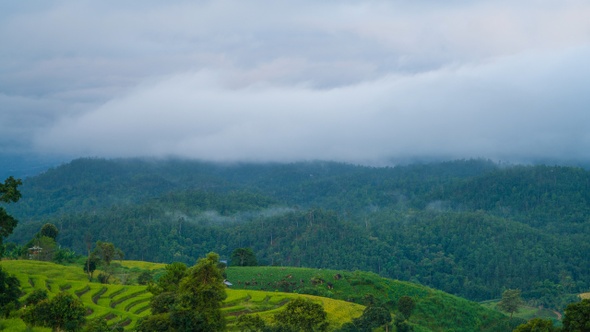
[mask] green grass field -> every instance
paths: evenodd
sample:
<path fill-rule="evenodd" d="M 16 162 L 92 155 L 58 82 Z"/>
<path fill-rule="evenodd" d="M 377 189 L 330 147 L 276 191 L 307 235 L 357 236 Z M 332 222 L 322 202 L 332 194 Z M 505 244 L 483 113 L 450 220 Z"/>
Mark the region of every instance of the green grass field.
<path fill-rule="evenodd" d="M 63 291 L 77 296 L 89 310 L 88 319 L 103 317 L 112 325 L 116 323 L 124 325 L 127 330 L 133 329 L 139 318 L 150 314 L 149 301 L 152 293 L 147 292 L 146 286 L 117 284 L 102 284 L 89 281 L 81 266 L 64 266 L 46 262 L 26 260 L 15 261 L 2 261 L 0 264 L 5 271 L 16 276 L 19 280 L 24 294 L 23 299 L 35 289 L 46 289 L 51 297 Z M 326 310 L 330 326 L 333 330 L 363 313 L 364 306 L 358 304 L 322 297 L 274 291 L 265 291 L 245 289 L 228 289 L 223 311 L 225 312 L 229 331 L 236 330 L 235 323 L 238 316 L 244 314 L 257 314 L 270 323 L 274 313 L 283 309 L 284 305 L 294 298 L 301 296 L 323 305 Z M 164 264 L 130 261 L 122 261 L 118 272 L 122 275 L 136 275 L 145 270 L 151 270 L 156 274 L 164 268 Z M 0 320 L 0 330 L 15 331 L 27 331 L 27 327 L 21 319 L 15 317 L 5 320 Z M 35 328 L 30 331 L 50 331 L 49 329 Z M 127 281 L 135 279 L 126 277 Z M 114 279 L 115 283 L 121 280 Z"/>

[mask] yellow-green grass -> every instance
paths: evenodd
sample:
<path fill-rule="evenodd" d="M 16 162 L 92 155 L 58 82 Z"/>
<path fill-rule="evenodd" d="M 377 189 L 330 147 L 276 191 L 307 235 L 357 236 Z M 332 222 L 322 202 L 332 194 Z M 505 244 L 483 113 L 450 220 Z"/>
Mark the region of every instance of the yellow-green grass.
<path fill-rule="evenodd" d="M 582 299 L 590 299 L 590 292 L 586 292 L 588 293 L 583 293 L 579 294 L 579 297 Z"/>

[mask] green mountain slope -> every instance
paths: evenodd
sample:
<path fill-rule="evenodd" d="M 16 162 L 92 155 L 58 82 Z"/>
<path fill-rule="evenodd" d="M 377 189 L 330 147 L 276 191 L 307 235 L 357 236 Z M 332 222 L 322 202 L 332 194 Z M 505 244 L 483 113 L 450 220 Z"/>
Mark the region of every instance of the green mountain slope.
<path fill-rule="evenodd" d="M 538 166 L 498 166 L 488 161 L 472 160 L 378 168 L 323 162 L 284 164 L 240 164 L 220 165 L 193 161 L 124 159 L 120 160 L 80 159 L 26 180 L 22 187 L 23 199 L 6 208 L 22 221 L 9 240 L 23 244 L 46 222 L 52 222 L 60 228 L 59 243 L 85 253 L 84 237 L 88 233 L 96 240 L 113 242 L 125 252 L 127 258 L 165 262 L 182 261 L 190 264 L 211 250 L 227 258 L 235 248 L 252 247 L 262 264 L 372 271 L 387 277 L 415 281 L 473 300 L 497 299 L 505 288 L 521 288 L 526 299 L 558 309 L 560 301 L 543 295 L 549 290 L 559 296 L 587 290 L 590 286 L 590 233 L 589 172 L 579 168 Z"/>

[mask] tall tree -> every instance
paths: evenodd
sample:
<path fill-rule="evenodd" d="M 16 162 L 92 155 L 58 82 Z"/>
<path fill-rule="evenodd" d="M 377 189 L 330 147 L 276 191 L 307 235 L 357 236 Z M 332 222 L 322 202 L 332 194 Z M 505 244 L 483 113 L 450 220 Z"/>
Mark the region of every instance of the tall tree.
<path fill-rule="evenodd" d="M 514 312 L 517 312 L 519 307 L 524 303 L 521 297 L 521 291 L 518 289 L 508 289 L 503 292 L 501 301 L 498 303 L 498 307 L 502 310 L 506 312 L 510 313 L 510 318 L 512 318 Z"/>
<path fill-rule="evenodd" d="M 210 253 L 204 258 L 199 259 L 196 265 L 189 269 L 188 274 L 180 283 L 179 291 L 179 310 L 188 315 L 194 313 L 199 316 L 205 331 L 221 331 L 225 329 L 225 320 L 221 308 L 223 300 L 227 297 L 225 288 L 223 273 L 219 268 L 219 255 L 215 253 Z M 181 313 L 177 311 L 176 316 Z"/>
<path fill-rule="evenodd" d="M 21 198 L 21 194 L 17 187 L 23 183 L 20 179 L 15 179 L 11 176 L 6 179 L 4 183 L 0 183 L 0 202 L 8 203 L 13 202 L 17 202 Z M 0 207 L 0 259 L 4 251 L 3 239 L 12 233 L 18 222 L 18 221 L 7 213 L 3 207 Z"/>

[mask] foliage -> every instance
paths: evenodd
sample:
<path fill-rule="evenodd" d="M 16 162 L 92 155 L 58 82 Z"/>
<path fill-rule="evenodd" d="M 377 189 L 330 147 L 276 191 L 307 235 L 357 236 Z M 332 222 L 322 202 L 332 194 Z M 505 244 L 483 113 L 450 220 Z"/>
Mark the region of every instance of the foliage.
<path fill-rule="evenodd" d="M 300 297 L 289 302 L 284 310 L 276 314 L 274 317 L 276 324 L 280 327 L 290 331 L 326 331 L 328 327 L 327 314 L 321 305 Z"/>
<path fill-rule="evenodd" d="M 175 292 L 167 291 L 153 296 L 150 301 L 150 305 L 152 314 L 156 314 L 167 313 L 173 310 L 177 300 L 177 295 Z"/>
<path fill-rule="evenodd" d="M 222 302 L 227 298 L 225 290 L 224 278 L 222 272 L 218 267 L 219 257 L 216 253 L 209 253 L 206 257 L 198 260 L 196 265 L 189 269 L 186 277 L 180 283 L 178 294 L 179 304 L 182 309 L 180 314 L 184 323 L 188 318 L 191 324 L 198 324 L 208 331 L 222 331 L 225 327 L 225 320 L 222 314 L 221 309 Z M 187 316 L 189 312 L 193 312 L 198 313 L 198 317 Z M 173 321 L 175 316 L 170 316 Z"/>
<path fill-rule="evenodd" d="M 348 329 L 352 330 L 363 331 L 372 331 L 376 328 L 386 326 L 386 330 L 388 330 L 389 325 L 392 321 L 391 314 L 385 307 L 372 305 L 367 307 L 366 307 L 361 317 L 354 319 Z"/>
<path fill-rule="evenodd" d="M 124 328 L 118 324 L 114 324 L 114 326 L 109 326 L 106 319 L 100 317 L 91 320 L 86 323 L 84 327 L 83 332 L 123 332 Z"/>
<path fill-rule="evenodd" d="M 169 312 L 161 314 L 151 315 L 143 318 L 138 322 L 136 330 L 138 332 L 165 332 L 172 331 L 171 321 Z"/>
<path fill-rule="evenodd" d="M 565 316 L 563 320 L 563 331 L 568 332 L 590 332 L 590 299 L 583 299 L 582 301 L 570 304 L 566 307 L 565 312 Z"/>
<path fill-rule="evenodd" d="M 518 289 L 508 289 L 503 292 L 501 301 L 498 303 L 498 307 L 502 310 L 506 312 L 510 313 L 510 317 L 512 318 L 514 312 L 517 312 L 519 307 L 523 305 L 523 301 L 521 297 L 521 291 Z"/>
<path fill-rule="evenodd" d="M 91 280 L 92 280 L 92 278 L 93 274 L 97 267 L 97 260 L 96 258 L 91 256 L 92 257 L 88 257 L 85 262 L 83 267 L 83 271 L 88 274 L 88 279 Z"/>
<path fill-rule="evenodd" d="M 21 198 L 21 194 L 17 187 L 23 183 L 20 179 L 15 179 L 11 176 L 4 181 L 4 183 L 0 183 L 0 203 L 4 202 L 5 203 L 15 203 Z M 10 235 L 13 231 L 17 224 L 17 220 L 7 213 L 4 208 L 0 205 L 0 258 L 3 256 L 4 248 L 3 242 L 4 238 Z"/>
<path fill-rule="evenodd" d="M 144 271 L 138 276 L 137 280 L 138 284 L 142 285 L 146 285 L 152 282 L 153 280 L 153 273 L 150 271 Z"/>
<path fill-rule="evenodd" d="M 266 329 L 266 324 L 264 320 L 258 315 L 240 315 L 237 319 L 237 326 L 241 332 L 262 332 Z"/>
<path fill-rule="evenodd" d="M 396 316 L 394 323 L 397 332 L 410 332 L 414 331 L 414 329 L 412 325 L 410 325 L 408 321 L 402 317 L 398 317 Z"/>
<path fill-rule="evenodd" d="M 411 297 L 407 296 L 403 296 L 398 300 L 397 307 L 398 311 L 406 318 L 410 318 L 411 315 L 415 307 L 415 302 Z"/>
<path fill-rule="evenodd" d="M 107 242 L 97 241 L 95 250 L 93 251 L 92 255 L 98 258 L 102 262 L 106 263 L 106 266 L 110 266 L 112 260 L 117 257 L 122 257 L 123 255 L 121 251 L 115 247 L 113 243 Z"/>
<path fill-rule="evenodd" d="M 251 248 L 237 248 L 232 251 L 231 256 L 231 266 L 256 266 L 258 265 L 256 257 L 254 253 Z"/>
<path fill-rule="evenodd" d="M 19 300 L 21 293 L 19 280 L 14 276 L 9 274 L 3 270 L 0 265 L 0 314 L 6 318 L 7 318 L 11 310 L 17 309 L 20 305 Z"/>
<path fill-rule="evenodd" d="M 27 308 L 24 312 L 22 318 L 26 323 L 35 326 L 43 326 L 53 328 L 54 330 L 77 331 L 84 325 L 86 310 L 81 302 L 69 294 L 62 292 L 51 299 L 43 301 L 34 306 Z"/>
<path fill-rule="evenodd" d="M 150 286 L 150 292 L 156 295 L 160 294 L 162 292 L 176 292 L 180 285 L 182 279 L 187 276 L 188 271 L 188 267 L 184 263 L 178 262 L 173 263 L 165 266 L 165 274 L 156 280 L 156 285 Z"/>
<path fill-rule="evenodd" d="M 36 289 L 28 295 L 24 301 L 24 304 L 27 306 L 35 305 L 42 301 L 47 300 L 48 298 L 48 294 L 46 290 L 44 289 Z"/>
<path fill-rule="evenodd" d="M 107 242 L 97 241 L 95 249 L 89 257 L 89 259 L 92 259 L 103 265 L 104 273 L 100 273 L 98 277 L 100 282 L 105 284 L 108 283 L 113 271 L 112 272 L 111 264 L 112 260 L 116 258 L 123 259 L 124 255 L 121 249 L 115 247 L 113 243 Z M 86 262 L 88 268 L 91 263 L 88 261 Z M 89 272 L 89 278 L 93 277 L 92 276 L 92 272 Z"/>
<path fill-rule="evenodd" d="M 526 324 L 521 324 L 514 329 L 513 332 L 556 332 L 560 330 L 554 326 L 553 321 L 546 319 L 537 318 L 529 320 Z"/>
<path fill-rule="evenodd" d="M 59 233 L 58 229 L 55 225 L 50 223 L 45 223 L 42 227 L 39 232 L 40 236 L 45 236 L 53 239 L 54 240 L 56 239 Z"/>

